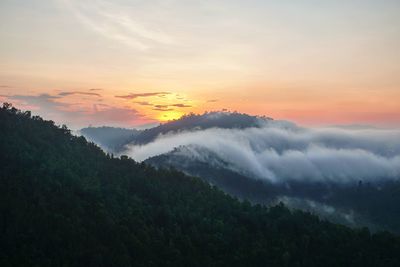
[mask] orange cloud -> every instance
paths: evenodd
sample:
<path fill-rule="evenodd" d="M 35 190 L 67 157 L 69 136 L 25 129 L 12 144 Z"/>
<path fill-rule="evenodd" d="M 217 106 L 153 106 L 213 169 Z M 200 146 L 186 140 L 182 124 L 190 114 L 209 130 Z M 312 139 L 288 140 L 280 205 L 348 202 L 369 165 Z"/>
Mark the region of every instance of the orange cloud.
<path fill-rule="evenodd" d="M 78 95 L 82 95 L 93 96 L 101 97 L 101 95 L 97 93 L 87 92 L 74 91 L 72 92 L 62 92 L 57 95 L 62 96 Z"/>
<path fill-rule="evenodd" d="M 129 99 L 135 99 L 141 97 L 161 96 L 163 96 L 171 93 L 168 92 L 152 92 L 148 93 L 133 93 L 126 95 L 114 96 L 118 98 Z"/>

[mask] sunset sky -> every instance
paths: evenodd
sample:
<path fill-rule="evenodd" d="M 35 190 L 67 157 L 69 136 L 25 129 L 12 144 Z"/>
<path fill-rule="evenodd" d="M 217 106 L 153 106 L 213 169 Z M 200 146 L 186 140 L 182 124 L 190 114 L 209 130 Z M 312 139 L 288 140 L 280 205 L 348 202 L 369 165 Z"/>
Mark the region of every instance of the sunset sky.
<path fill-rule="evenodd" d="M 12 102 L 18 107 L 32 110 L 37 114 L 75 128 L 91 125 L 135 126 L 174 119 L 185 113 L 224 109 L 294 121 L 301 125 L 318 126 L 344 124 L 365 124 L 383 127 L 400 127 L 400 0 L 373 1 L 367 0 L 298 0 L 294 1 L 276 0 L 112 0 L 0 0 L 0 101 Z"/>

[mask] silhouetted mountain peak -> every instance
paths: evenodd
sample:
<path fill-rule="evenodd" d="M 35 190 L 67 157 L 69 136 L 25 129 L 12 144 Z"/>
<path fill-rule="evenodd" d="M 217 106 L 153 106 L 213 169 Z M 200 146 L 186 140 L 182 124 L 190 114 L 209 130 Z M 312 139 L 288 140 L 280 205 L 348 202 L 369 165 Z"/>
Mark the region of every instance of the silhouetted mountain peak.
<path fill-rule="evenodd" d="M 206 112 L 202 114 L 196 114 L 192 113 L 183 116 L 179 119 L 171 121 L 150 129 L 145 130 L 138 135 L 132 138 L 131 142 L 135 144 L 145 144 L 150 142 L 157 138 L 159 135 L 171 132 L 175 132 L 191 130 L 202 130 L 211 128 L 234 129 L 241 129 L 254 127 L 258 128 L 273 120 L 271 118 L 264 116 L 254 116 L 242 113 L 221 111 L 213 111 L 211 112 Z"/>

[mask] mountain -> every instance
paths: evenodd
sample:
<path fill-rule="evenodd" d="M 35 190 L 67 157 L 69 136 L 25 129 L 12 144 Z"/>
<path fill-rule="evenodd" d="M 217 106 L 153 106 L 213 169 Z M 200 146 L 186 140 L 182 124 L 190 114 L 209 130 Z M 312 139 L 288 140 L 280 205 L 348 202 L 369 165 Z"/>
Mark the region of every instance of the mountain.
<path fill-rule="evenodd" d="M 159 168 L 173 168 L 198 177 L 232 195 L 252 202 L 270 205 L 282 201 L 288 206 L 313 212 L 332 221 L 352 226 L 367 226 L 374 230 L 382 229 L 400 233 L 400 165 L 400 135 L 398 131 L 356 127 L 344 129 L 333 128 L 319 129 L 302 128 L 291 123 L 237 113 L 219 112 L 212 112 L 201 115 L 190 115 L 145 131 L 130 140 L 129 149 L 122 153 Z"/>
<path fill-rule="evenodd" d="M 227 112 L 216 112 L 207 112 L 200 115 L 192 113 L 181 117 L 180 119 L 171 121 L 143 131 L 136 136 L 134 136 L 126 143 L 141 145 L 154 141 L 159 135 L 171 134 L 184 131 L 193 131 L 213 128 L 232 129 L 241 129 L 253 127 L 260 127 L 264 124 L 273 119 L 266 117 L 250 116 L 250 115 L 234 112 L 235 113 Z"/>
<path fill-rule="evenodd" d="M 270 208 L 239 201 L 200 180 L 172 170 L 157 170 L 145 164 L 140 164 L 126 157 L 116 158 L 106 154 L 94 144 L 86 141 L 84 137 L 73 136 L 65 126 L 57 128 L 52 121 L 47 121 L 4 104 L 0 111 L 0 224 L 0 266 L 130 266 L 400 266 L 400 238 L 387 232 L 371 234 L 366 228 L 353 230 L 349 228 L 321 220 L 311 214 L 298 211 L 290 211 L 281 204 Z"/>
<path fill-rule="evenodd" d="M 207 112 L 201 115 L 192 114 L 147 130 L 122 141 L 118 153 L 127 154 L 138 160 L 142 160 L 158 168 L 173 168 L 198 177 L 232 195 L 252 202 L 270 205 L 281 201 L 290 207 L 310 211 L 334 222 L 353 226 L 366 226 L 374 230 L 389 230 L 400 234 L 400 156 L 400 136 L 399 132 L 368 127 L 345 128 L 307 129 L 288 122 L 278 121 L 265 117 L 250 116 L 246 114 L 223 112 Z"/>
<path fill-rule="evenodd" d="M 400 233 L 400 183 L 396 181 L 385 182 L 374 184 L 360 181 L 346 185 L 330 183 L 306 182 L 302 181 L 281 183 L 274 183 L 261 179 L 257 179 L 253 174 L 244 172 L 205 148 L 193 145 L 177 147 L 171 152 L 148 158 L 145 162 L 158 168 L 171 168 L 183 171 L 187 174 L 199 177 L 211 184 L 216 186 L 226 192 L 241 199 L 245 199 L 255 203 L 270 205 L 281 201 L 290 207 L 312 212 L 324 218 L 337 223 L 345 224 L 352 227 L 367 226 L 374 230 L 387 230 Z"/>
<path fill-rule="evenodd" d="M 233 170 L 229 164 L 212 152 L 204 148 L 193 145 L 181 146 L 176 148 L 170 152 L 149 158 L 144 162 L 157 168 L 177 169 L 193 176 L 200 177 L 208 183 L 221 189 L 228 194 L 244 199 L 250 200 L 257 203 L 268 203 L 272 201 L 277 194 L 272 191 L 274 188 L 260 180 L 252 179 L 245 175 Z M 200 155 L 201 159 L 198 158 Z"/>
<path fill-rule="evenodd" d="M 109 127 L 102 126 L 104 127 L 90 127 L 84 128 L 79 131 L 81 135 L 82 135 L 88 140 L 93 142 L 97 144 L 101 147 L 108 152 L 115 153 L 123 150 L 123 146 L 127 143 L 133 138 L 139 135 L 141 130 L 121 128 Z"/>
<path fill-rule="evenodd" d="M 265 117 L 251 116 L 246 114 L 226 112 L 207 112 L 200 115 L 191 113 L 183 116 L 179 119 L 170 121 L 160 125 L 141 130 L 110 127 L 89 127 L 81 129 L 80 132 L 84 137 L 102 147 L 105 151 L 118 154 L 124 151 L 124 146 L 130 144 L 141 145 L 149 143 L 153 141 L 158 137 L 162 135 L 175 133 L 185 131 L 191 131 L 202 130 L 211 128 L 234 129 L 240 129 L 254 127 L 260 127 L 272 119 Z"/>

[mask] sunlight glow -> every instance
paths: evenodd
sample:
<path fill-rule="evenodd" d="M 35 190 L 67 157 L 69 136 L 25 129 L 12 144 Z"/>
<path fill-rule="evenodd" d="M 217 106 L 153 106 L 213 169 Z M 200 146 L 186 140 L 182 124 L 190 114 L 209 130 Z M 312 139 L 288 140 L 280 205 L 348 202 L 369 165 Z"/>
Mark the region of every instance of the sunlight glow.
<path fill-rule="evenodd" d="M 185 113 L 181 111 L 177 111 L 173 110 L 175 111 L 168 111 L 162 112 L 158 115 L 157 119 L 161 122 L 165 122 L 178 119 L 184 115 Z"/>

